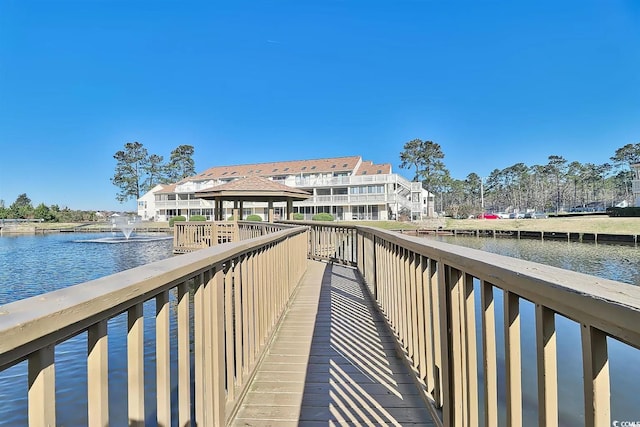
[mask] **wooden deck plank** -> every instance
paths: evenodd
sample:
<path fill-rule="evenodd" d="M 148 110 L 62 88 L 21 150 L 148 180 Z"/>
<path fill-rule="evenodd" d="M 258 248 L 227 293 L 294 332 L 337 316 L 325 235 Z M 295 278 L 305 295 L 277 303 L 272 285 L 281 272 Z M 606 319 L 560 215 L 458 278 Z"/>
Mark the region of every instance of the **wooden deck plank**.
<path fill-rule="evenodd" d="M 280 327 L 267 355 L 263 360 L 239 411 L 232 423 L 233 426 L 312 426 L 373 424 L 378 425 L 435 425 L 406 368 L 395 352 L 394 339 L 385 328 L 384 320 L 380 318 L 352 268 L 313 261 L 309 261 L 308 270 L 295 298 Z"/>

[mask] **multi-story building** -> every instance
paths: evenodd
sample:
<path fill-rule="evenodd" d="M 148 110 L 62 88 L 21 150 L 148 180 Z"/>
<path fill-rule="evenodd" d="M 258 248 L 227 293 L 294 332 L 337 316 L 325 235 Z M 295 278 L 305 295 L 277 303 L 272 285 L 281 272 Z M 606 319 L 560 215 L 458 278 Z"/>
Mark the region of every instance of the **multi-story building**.
<path fill-rule="evenodd" d="M 267 178 L 291 187 L 305 190 L 313 195 L 306 200 L 293 203 L 294 212 L 303 214 L 305 219 L 310 219 L 314 214 L 324 212 L 332 214 L 336 220 L 387 220 L 404 216 L 415 220 L 433 215 L 433 195 L 423 188 L 421 182 L 412 182 L 393 172 L 390 164 L 375 164 L 369 161 L 363 161 L 360 156 L 263 163 L 231 166 L 216 166 L 172 185 L 158 185 L 138 200 L 138 214 L 145 220 L 167 221 L 172 217 L 180 215 L 184 216 L 203 215 L 209 219 L 213 219 L 214 201 L 196 198 L 194 193 L 241 178 L 255 175 Z M 253 213 L 266 220 L 268 214 L 266 204 L 256 202 L 243 204 L 243 218 Z M 284 218 L 284 203 L 274 205 L 275 217 Z M 232 215 L 233 205 L 229 203 L 223 206 L 223 218 Z"/>

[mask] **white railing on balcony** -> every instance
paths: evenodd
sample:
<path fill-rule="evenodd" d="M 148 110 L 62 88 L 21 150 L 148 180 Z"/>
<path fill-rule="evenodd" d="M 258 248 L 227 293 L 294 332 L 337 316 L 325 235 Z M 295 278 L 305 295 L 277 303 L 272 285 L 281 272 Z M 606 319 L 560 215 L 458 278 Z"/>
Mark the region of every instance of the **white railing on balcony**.
<path fill-rule="evenodd" d="M 163 209 L 196 208 L 209 208 L 213 209 L 214 205 L 213 201 L 201 199 L 193 199 L 191 200 L 158 200 L 154 202 L 156 209 Z"/>
<path fill-rule="evenodd" d="M 322 176 L 312 177 L 295 177 L 294 184 L 297 187 L 316 187 L 339 186 L 350 186 L 370 184 L 375 184 L 396 183 L 407 188 L 414 188 L 413 185 L 418 184 L 417 190 L 419 191 L 421 183 L 413 183 L 407 180 L 403 177 L 397 174 L 377 174 L 373 175 L 363 175 L 349 176 L 327 177 Z"/>

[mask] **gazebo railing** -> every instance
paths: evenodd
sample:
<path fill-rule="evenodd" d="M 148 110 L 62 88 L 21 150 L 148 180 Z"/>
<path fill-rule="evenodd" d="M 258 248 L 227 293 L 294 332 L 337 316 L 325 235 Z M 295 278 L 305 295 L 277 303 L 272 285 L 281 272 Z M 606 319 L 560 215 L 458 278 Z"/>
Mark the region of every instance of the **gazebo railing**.
<path fill-rule="evenodd" d="M 186 253 L 220 244 L 239 241 L 265 235 L 293 227 L 292 225 L 246 221 L 226 221 L 204 222 L 200 221 L 184 222 L 174 222 L 174 239 L 173 252 L 177 254 Z"/>

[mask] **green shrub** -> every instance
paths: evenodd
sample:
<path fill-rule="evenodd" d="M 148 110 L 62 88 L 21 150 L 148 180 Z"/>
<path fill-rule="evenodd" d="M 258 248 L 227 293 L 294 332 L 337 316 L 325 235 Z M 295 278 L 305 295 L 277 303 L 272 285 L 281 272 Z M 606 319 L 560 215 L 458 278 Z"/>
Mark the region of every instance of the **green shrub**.
<path fill-rule="evenodd" d="M 206 217 L 202 215 L 192 215 L 189 219 L 189 221 L 206 221 Z"/>
<path fill-rule="evenodd" d="M 235 221 L 235 220 L 234 216 L 229 216 L 227 219 L 227 221 Z"/>
<path fill-rule="evenodd" d="M 259 215 L 253 214 L 249 215 L 248 215 L 246 219 L 248 221 L 255 221 L 259 222 L 263 220 L 262 219 Z"/>
<path fill-rule="evenodd" d="M 301 221 L 299 220 L 304 220 L 304 215 L 300 213 L 293 213 L 292 218 L 294 220 Z"/>
<path fill-rule="evenodd" d="M 169 221 L 169 227 L 173 227 L 174 223 L 177 221 L 186 221 L 186 217 L 184 216 L 174 216 L 176 217 L 172 217 Z"/>
<path fill-rule="evenodd" d="M 334 217 L 331 214 L 327 213 L 320 213 L 313 215 L 312 220 L 315 221 L 334 221 Z"/>

